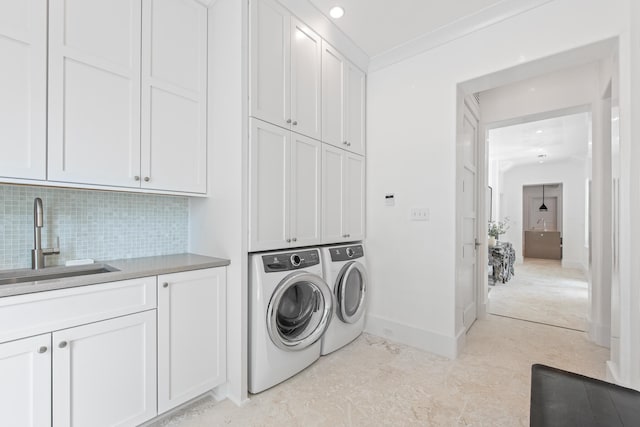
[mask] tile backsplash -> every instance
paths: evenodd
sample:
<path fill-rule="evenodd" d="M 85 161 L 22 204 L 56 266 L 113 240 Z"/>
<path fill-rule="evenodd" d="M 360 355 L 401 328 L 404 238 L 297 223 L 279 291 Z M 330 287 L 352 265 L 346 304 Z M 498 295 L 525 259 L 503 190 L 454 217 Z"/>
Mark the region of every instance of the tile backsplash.
<path fill-rule="evenodd" d="M 60 255 L 47 256 L 45 261 L 47 266 L 64 264 L 66 260 L 90 258 L 99 261 L 113 259 L 159 255 L 186 252 L 188 247 L 188 201 L 187 197 L 153 195 L 12 185 L 0 185 L 0 269 L 31 268 L 31 250 L 34 246 L 33 217 L 34 198 L 41 197 L 44 209 L 44 226 L 42 230 L 42 248 L 54 247 L 58 236 L 60 244 Z"/>

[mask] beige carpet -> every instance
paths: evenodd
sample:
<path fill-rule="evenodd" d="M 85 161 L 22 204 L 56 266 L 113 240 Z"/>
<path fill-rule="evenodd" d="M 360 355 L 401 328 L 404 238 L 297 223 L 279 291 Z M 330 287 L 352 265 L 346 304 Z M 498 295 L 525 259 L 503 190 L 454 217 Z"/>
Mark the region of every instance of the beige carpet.
<path fill-rule="evenodd" d="M 586 316 L 588 305 L 588 286 L 587 281 L 583 273 L 576 269 L 562 268 L 560 261 L 526 258 L 523 264 L 515 264 L 515 276 L 508 282 L 504 284 L 499 282 L 494 286 L 490 286 L 488 311 L 493 314 L 584 331 L 586 330 Z"/>
<path fill-rule="evenodd" d="M 369 335 L 363 335 L 349 346 L 322 358 L 312 366 L 291 379 L 252 398 L 244 407 L 238 407 L 229 401 L 216 402 L 207 398 L 169 418 L 158 422 L 155 426 L 174 427 L 252 426 L 368 426 L 467 426 L 508 427 L 529 426 L 530 368 L 532 363 L 543 363 L 598 378 L 604 378 L 608 350 L 588 342 L 584 333 L 571 330 L 489 315 L 487 319 L 477 321 L 467 336 L 467 345 L 457 360 L 448 359 Z"/>

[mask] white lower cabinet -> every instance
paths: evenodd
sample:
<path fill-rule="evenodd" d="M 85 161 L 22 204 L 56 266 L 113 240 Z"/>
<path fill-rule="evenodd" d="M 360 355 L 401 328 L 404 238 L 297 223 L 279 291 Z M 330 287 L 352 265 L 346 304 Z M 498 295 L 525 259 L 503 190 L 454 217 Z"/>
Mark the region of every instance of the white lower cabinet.
<path fill-rule="evenodd" d="M 51 425 L 51 333 L 0 344 L 0 426 L 35 427 Z"/>
<path fill-rule="evenodd" d="M 158 413 L 163 413 L 226 382 L 226 268 L 220 267 L 158 276 Z"/>
<path fill-rule="evenodd" d="M 136 426 L 156 416 L 156 312 L 152 310 L 59 331 L 53 333 L 53 427 L 80 426 Z"/>

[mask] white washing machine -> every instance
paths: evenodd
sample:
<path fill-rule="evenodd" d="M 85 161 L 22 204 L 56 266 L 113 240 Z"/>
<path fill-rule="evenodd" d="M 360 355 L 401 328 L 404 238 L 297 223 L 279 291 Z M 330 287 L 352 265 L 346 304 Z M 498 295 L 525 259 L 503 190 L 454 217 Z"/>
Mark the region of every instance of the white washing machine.
<path fill-rule="evenodd" d="M 257 393 L 269 388 L 293 376 L 315 362 L 320 357 L 321 345 L 321 338 L 330 323 L 333 310 L 333 297 L 329 287 L 323 278 L 322 267 L 319 249 L 302 249 L 296 250 L 254 254 L 250 256 L 251 271 L 249 309 L 249 392 Z"/>
<path fill-rule="evenodd" d="M 326 355 L 348 344 L 360 335 L 364 331 L 367 289 L 368 283 L 364 248 L 363 244 L 349 244 L 351 245 L 331 246 L 322 248 L 322 253 L 324 277 L 334 294 L 335 304 L 333 318 L 327 330 L 322 339 L 321 355 Z"/>

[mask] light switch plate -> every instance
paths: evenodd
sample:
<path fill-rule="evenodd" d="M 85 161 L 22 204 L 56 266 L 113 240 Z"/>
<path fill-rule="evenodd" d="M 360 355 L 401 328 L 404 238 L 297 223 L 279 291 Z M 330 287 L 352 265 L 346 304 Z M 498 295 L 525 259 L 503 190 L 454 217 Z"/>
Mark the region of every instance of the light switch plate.
<path fill-rule="evenodd" d="M 415 221 L 429 221 L 430 217 L 430 213 L 428 208 L 411 208 L 410 213 L 410 220 Z"/>

